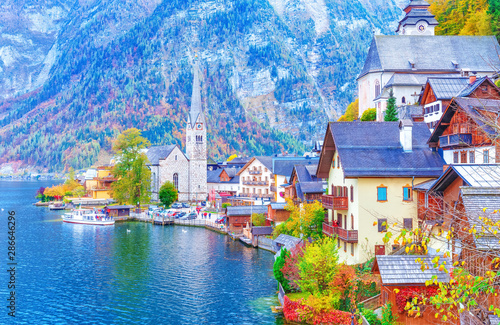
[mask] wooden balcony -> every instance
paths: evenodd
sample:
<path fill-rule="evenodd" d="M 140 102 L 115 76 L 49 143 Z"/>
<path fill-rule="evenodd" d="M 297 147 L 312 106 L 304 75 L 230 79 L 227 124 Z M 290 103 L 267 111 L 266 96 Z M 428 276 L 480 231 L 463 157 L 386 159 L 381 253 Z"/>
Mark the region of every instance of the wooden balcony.
<path fill-rule="evenodd" d="M 347 210 L 348 208 L 348 197 L 335 197 L 332 195 L 323 195 L 321 200 L 322 200 L 323 207 L 326 209 L 337 210 Z"/>
<path fill-rule="evenodd" d="M 250 169 L 249 174 L 254 175 L 258 175 L 262 174 L 262 171 L 256 170 L 251 170 Z"/>
<path fill-rule="evenodd" d="M 349 230 L 338 227 L 334 227 L 331 225 L 327 223 L 323 223 L 323 233 L 331 237 L 335 235 L 342 240 L 347 242 L 350 243 L 357 243 L 358 241 L 358 230 Z"/>
<path fill-rule="evenodd" d="M 470 146 L 472 143 L 472 135 L 469 133 L 458 133 L 439 137 L 440 141 L 440 146 L 441 148 L 454 146 L 465 146 L 463 145 Z"/>
<path fill-rule="evenodd" d="M 328 209 L 333 210 L 333 195 L 323 195 L 322 198 L 322 204 L 324 209 Z"/>

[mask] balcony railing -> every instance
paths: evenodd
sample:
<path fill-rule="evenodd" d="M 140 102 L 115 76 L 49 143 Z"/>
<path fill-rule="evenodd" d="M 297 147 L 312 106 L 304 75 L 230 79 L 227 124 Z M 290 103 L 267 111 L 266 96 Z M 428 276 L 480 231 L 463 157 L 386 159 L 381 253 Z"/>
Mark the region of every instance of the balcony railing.
<path fill-rule="evenodd" d="M 347 210 L 348 208 L 348 197 L 334 197 L 334 209 L 337 210 Z"/>
<path fill-rule="evenodd" d="M 323 233 L 331 237 L 335 235 L 336 235 L 342 240 L 351 243 L 357 243 L 358 241 L 358 230 L 349 230 L 338 227 L 335 227 L 327 223 L 323 223 Z"/>
<path fill-rule="evenodd" d="M 262 186 L 268 186 L 269 184 L 269 182 L 263 181 L 243 181 L 243 185 L 247 185 Z"/>
<path fill-rule="evenodd" d="M 242 197 L 259 198 L 274 198 L 274 194 L 266 194 L 248 193 L 242 193 L 238 196 Z"/>
<path fill-rule="evenodd" d="M 250 169 L 249 174 L 254 175 L 258 175 L 262 174 L 262 171 L 256 170 L 251 170 Z"/>
<path fill-rule="evenodd" d="M 472 135 L 469 133 L 459 133 L 457 134 L 453 134 L 439 137 L 440 141 L 440 147 L 445 147 L 463 145 L 471 145 L 472 143 Z"/>
<path fill-rule="evenodd" d="M 333 196 L 331 195 L 323 195 L 322 198 L 322 204 L 325 209 L 328 209 L 333 210 Z"/>
<path fill-rule="evenodd" d="M 108 190 L 108 191 L 112 189 L 111 187 L 94 186 L 93 186 L 90 188 L 93 190 Z"/>
<path fill-rule="evenodd" d="M 338 210 L 347 210 L 348 208 L 348 197 L 335 197 L 332 195 L 323 195 L 322 198 L 322 202 L 323 206 L 325 209 Z"/>

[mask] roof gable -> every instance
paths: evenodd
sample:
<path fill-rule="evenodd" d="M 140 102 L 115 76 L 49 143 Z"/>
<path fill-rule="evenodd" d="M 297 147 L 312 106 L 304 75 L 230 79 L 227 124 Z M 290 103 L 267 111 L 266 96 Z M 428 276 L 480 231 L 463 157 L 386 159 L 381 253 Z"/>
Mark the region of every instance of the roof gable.
<path fill-rule="evenodd" d="M 469 116 L 480 127 L 481 131 L 485 132 L 489 134 L 494 134 L 496 131 L 492 128 L 484 124 L 482 120 L 487 112 L 492 112 L 498 114 L 500 111 L 500 100 L 490 99 L 471 98 L 463 97 L 453 98 L 441 117 L 428 141 L 431 146 L 438 146 L 439 138 L 450 125 L 450 123 L 454 115 L 460 110 Z"/>
<path fill-rule="evenodd" d="M 153 146 L 147 149 L 146 154 L 151 165 L 159 165 L 159 161 L 166 158 L 170 155 L 177 145 L 167 145 L 163 146 Z"/>
<path fill-rule="evenodd" d="M 461 69 L 467 68 L 471 71 L 486 72 L 495 72 L 493 67 L 500 66 L 500 60 L 498 56 L 500 52 L 500 47 L 494 36 L 433 36 L 411 35 L 376 35 L 372 42 L 363 68 L 358 79 L 370 72 L 377 71 L 404 71 L 453 72 L 457 72 Z M 410 66 L 409 61 L 414 63 L 415 70 Z"/>

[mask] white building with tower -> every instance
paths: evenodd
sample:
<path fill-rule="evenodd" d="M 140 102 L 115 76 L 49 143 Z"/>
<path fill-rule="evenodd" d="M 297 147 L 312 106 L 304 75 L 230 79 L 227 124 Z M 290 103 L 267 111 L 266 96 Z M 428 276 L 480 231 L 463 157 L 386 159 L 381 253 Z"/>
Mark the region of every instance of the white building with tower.
<path fill-rule="evenodd" d="M 152 184 L 151 188 L 153 201 L 158 201 L 160 187 L 167 181 L 173 182 L 179 193 L 178 201 L 198 201 L 207 199 L 207 143 L 206 120 L 204 111 L 202 105 L 198 63 L 194 67 L 194 73 L 191 105 L 186 124 L 186 151 L 184 154 L 178 145 L 154 146 L 150 148 L 146 152 L 149 160 L 152 177 Z"/>

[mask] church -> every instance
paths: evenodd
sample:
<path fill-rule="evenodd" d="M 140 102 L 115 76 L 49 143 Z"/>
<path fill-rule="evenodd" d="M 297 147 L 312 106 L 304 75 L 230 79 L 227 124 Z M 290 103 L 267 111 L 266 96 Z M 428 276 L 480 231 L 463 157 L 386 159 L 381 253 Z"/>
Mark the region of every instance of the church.
<path fill-rule="evenodd" d="M 151 189 L 153 201 L 159 201 L 159 189 L 164 183 L 168 181 L 172 182 L 178 191 L 178 201 L 198 201 L 207 199 L 207 150 L 206 121 L 205 114 L 202 108 L 200 83 L 199 78 L 199 68 L 197 63 L 194 68 L 194 75 L 191 105 L 186 124 L 186 153 L 182 152 L 181 148 L 177 145 L 153 146 L 148 149 L 146 153 L 148 157 L 152 180 Z"/>
<path fill-rule="evenodd" d="M 416 104 L 422 88 L 430 77 L 467 77 L 474 72 L 478 77 L 487 76 L 491 77 L 500 65 L 499 55 L 500 47 L 494 36 L 434 36 L 434 30 L 438 23 L 435 18 L 428 10 L 429 4 L 423 0 L 412 0 L 404 10 L 405 16 L 399 23 L 396 35 L 374 35 L 364 65 L 357 79 L 359 104 L 359 117 L 366 110 L 370 108 L 376 108 L 377 114 L 377 121 L 383 121 L 384 115 L 391 88 L 393 92 L 397 106 Z"/>

